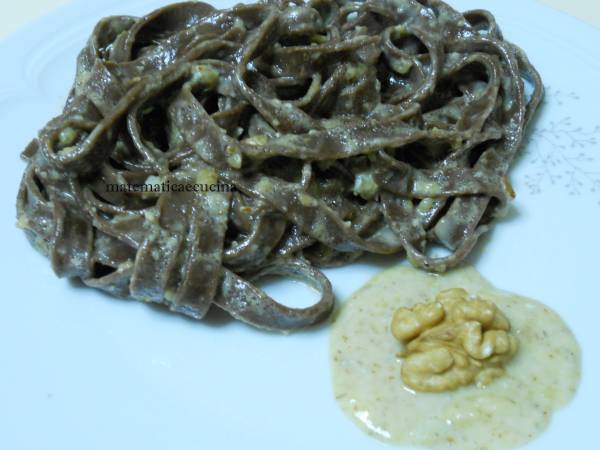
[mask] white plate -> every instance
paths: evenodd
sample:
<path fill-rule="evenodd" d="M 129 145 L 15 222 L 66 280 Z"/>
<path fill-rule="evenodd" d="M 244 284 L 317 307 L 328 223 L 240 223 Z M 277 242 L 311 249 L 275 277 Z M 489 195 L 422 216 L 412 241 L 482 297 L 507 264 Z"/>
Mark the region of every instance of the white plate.
<path fill-rule="evenodd" d="M 73 78 L 76 55 L 99 18 L 113 14 L 145 14 L 164 1 L 81 0 L 60 9 L 0 43 L 0 117 L 3 186 L 1 234 L 4 246 L 0 265 L 4 289 L 0 326 L 0 448 L 7 449 L 231 449 L 372 449 L 385 447 L 358 430 L 342 413 L 332 397 L 328 359 L 328 331 L 326 327 L 288 336 L 263 333 L 218 315 L 208 323 L 197 323 L 139 303 L 118 300 L 55 278 L 46 260 L 35 252 L 14 224 L 15 195 L 25 164 L 17 157 L 21 150 L 50 117 L 59 113 Z M 470 261 L 497 286 L 544 301 L 562 315 L 576 335 L 583 349 L 583 380 L 574 402 L 555 416 L 549 429 L 527 449 L 588 448 L 596 438 L 600 328 L 599 270 L 595 259 L 599 249 L 600 190 L 599 119 L 600 31 L 530 0 L 501 1 L 451 1 L 459 10 L 486 6 L 495 13 L 506 37 L 522 46 L 542 74 L 549 91 L 529 145 L 510 175 L 518 194 L 511 214 L 482 243 Z M 339 300 L 344 298 L 382 267 L 380 263 L 364 262 L 328 272 Z M 302 290 L 285 289 L 285 298 L 302 301 Z M 233 2 L 214 2 L 225 7 Z"/>

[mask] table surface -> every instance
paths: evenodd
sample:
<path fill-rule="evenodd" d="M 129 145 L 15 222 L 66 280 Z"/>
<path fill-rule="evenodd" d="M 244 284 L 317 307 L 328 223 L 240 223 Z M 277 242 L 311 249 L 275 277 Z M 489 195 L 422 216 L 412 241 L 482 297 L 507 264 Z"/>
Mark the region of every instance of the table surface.
<path fill-rule="evenodd" d="M 0 30 L 0 39 L 14 31 L 25 24 L 41 16 L 62 5 L 69 3 L 69 0 L 19 0 L 8 2 L 8 5 L 3 6 L 3 11 L 5 19 Z M 597 27 L 600 28 L 600 2 L 593 0 L 537 0 L 539 1 L 560 10 L 572 15 Z M 482 8 L 485 8 L 487 3 L 500 0 L 482 0 Z"/>

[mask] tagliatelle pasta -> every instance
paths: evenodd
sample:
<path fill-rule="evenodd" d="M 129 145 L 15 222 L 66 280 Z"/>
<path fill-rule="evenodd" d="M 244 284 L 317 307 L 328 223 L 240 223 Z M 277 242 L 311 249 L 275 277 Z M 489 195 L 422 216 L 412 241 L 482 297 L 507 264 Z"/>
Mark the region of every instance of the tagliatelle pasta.
<path fill-rule="evenodd" d="M 491 14 L 484 11 L 457 12 L 441 1 L 386 0 L 348 1 L 314 0 L 305 2 L 274 1 L 218 10 L 202 2 L 178 3 L 141 17 L 110 17 L 100 21 L 78 59 L 76 79 L 62 114 L 48 123 L 23 153 L 28 163 L 18 197 L 18 220 L 36 247 L 49 256 L 56 273 L 121 296 L 166 304 L 170 309 L 200 319 L 214 303 L 240 319 L 260 327 L 286 330 L 310 325 L 325 318 L 333 305 L 330 283 L 315 267 L 346 264 L 365 252 L 387 254 L 405 252 L 414 266 L 441 272 L 461 262 L 514 194 L 505 174 L 521 145 L 524 131 L 543 94 L 540 78 L 520 49 L 504 40 Z M 300 277 L 319 289 L 322 298 L 309 309 L 293 309 L 277 303 L 252 283 L 264 274 Z M 147 192 L 113 191 L 106 186 L 167 181 L 174 184 L 196 183 L 233 185 L 234 191 L 199 192 L 191 191 Z M 441 244 L 452 252 L 448 257 L 430 257 L 427 251 L 429 243 Z"/>

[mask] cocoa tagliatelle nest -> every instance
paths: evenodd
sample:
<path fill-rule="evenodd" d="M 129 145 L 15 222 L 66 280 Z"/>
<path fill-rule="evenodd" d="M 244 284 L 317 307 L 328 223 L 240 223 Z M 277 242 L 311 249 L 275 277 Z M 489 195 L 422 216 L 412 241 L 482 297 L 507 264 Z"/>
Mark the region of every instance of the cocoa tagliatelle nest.
<path fill-rule="evenodd" d="M 389 0 L 346 1 L 318 0 L 304 2 L 273 1 L 218 10 L 202 2 L 180 3 L 162 8 L 144 17 L 110 17 L 100 21 L 78 59 L 76 79 L 62 114 L 48 123 L 23 154 L 28 163 L 18 197 L 18 221 L 36 247 L 48 256 L 57 275 L 80 278 L 84 283 L 120 296 L 165 304 L 169 309 L 201 319 L 214 303 L 240 319 L 260 327 L 286 330 L 310 325 L 325 318 L 334 304 L 329 281 L 314 267 L 346 264 L 366 252 L 381 254 L 405 253 L 414 266 L 440 272 L 461 263 L 513 194 L 505 175 L 522 142 L 524 130 L 541 100 L 542 88 L 539 76 L 520 49 L 505 41 L 491 14 L 485 11 L 457 12 L 441 1 Z M 302 278 L 321 292 L 320 301 L 306 309 L 289 308 L 274 301 L 252 283 L 267 274 Z M 443 244 L 452 254 L 442 257 L 428 257 L 428 243 Z"/>

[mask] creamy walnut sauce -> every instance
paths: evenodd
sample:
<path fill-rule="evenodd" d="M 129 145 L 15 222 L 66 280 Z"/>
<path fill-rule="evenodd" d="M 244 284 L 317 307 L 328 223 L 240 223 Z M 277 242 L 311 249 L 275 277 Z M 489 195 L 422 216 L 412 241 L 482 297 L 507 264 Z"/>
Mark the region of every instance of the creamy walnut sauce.
<path fill-rule="evenodd" d="M 472 268 L 462 268 L 443 275 L 430 274 L 407 267 L 396 267 L 377 275 L 344 303 L 332 326 L 331 343 L 331 362 L 334 393 L 343 411 L 362 429 L 372 436 L 389 443 L 434 449 L 487 450 L 509 449 L 525 444 L 543 431 L 549 424 L 553 411 L 567 404 L 576 392 L 580 377 L 580 350 L 575 337 L 557 314 L 541 303 L 496 289 Z M 424 331 L 416 328 L 411 332 L 398 330 L 398 311 L 413 311 L 416 305 L 428 303 L 455 288 L 461 288 L 460 295 L 470 294 L 468 301 L 482 301 L 487 308 L 491 303 L 498 318 L 494 324 L 481 322 L 483 328 L 504 332 L 496 365 L 485 365 L 483 369 L 468 373 L 468 378 L 433 392 L 408 386 L 404 380 L 403 363 L 407 360 L 409 343 L 422 338 Z M 430 330 L 444 324 L 430 312 Z M 475 356 L 485 357 L 485 345 L 471 348 Z M 481 374 L 497 368 L 499 372 L 486 373 L 481 379 Z"/>

